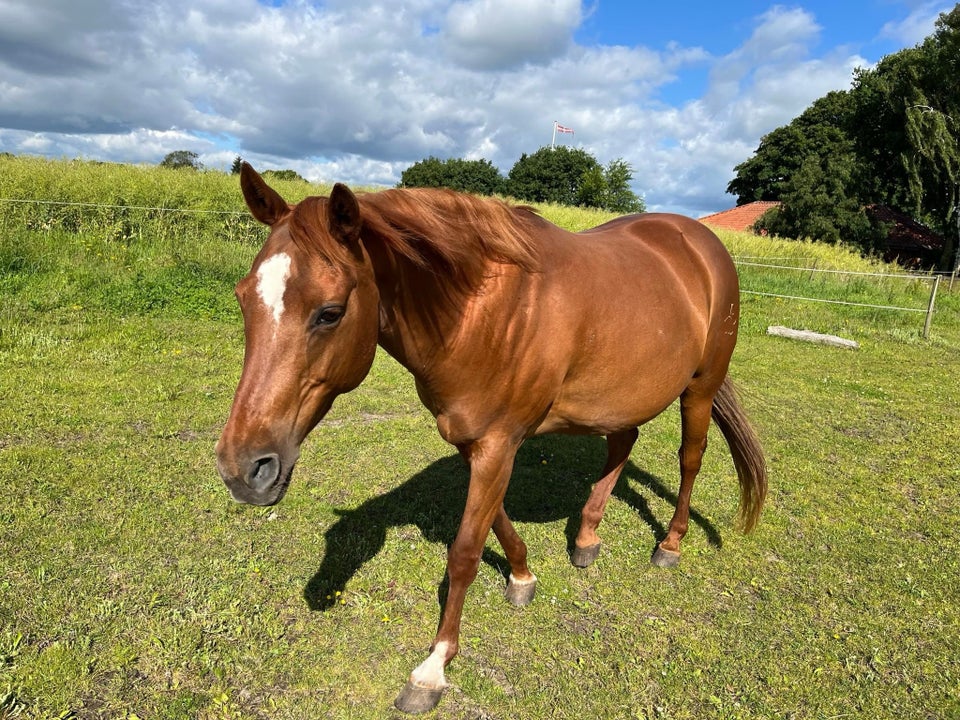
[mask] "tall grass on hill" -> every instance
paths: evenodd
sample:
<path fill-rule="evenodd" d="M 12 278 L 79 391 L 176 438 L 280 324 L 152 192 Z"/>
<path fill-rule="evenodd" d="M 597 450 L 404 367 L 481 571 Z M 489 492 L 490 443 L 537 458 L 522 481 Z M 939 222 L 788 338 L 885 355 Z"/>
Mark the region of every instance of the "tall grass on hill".
<path fill-rule="evenodd" d="M 180 312 L 222 317 L 234 312 L 230 286 L 248 269 L 253 249 L 260 245 L 267 232 L 246 211 L 236 177 L 222 173 L 2 155 L 0 161 L 0 283 L 9 288 L 30 289 L 25 296 L 37 307 L 83 304 L 129 312 Z M 772 270 L 740 264 L 741 286 L 744 290 L 922 309 L 930 293 L 927 283 Z M 720 230 L 719 235 L 735 257 L 745 262 L 873 272 L 898 272 L 893 268 L 847 248 L 769 238 Z M 851 322 L 865 319 L 911 338 L 923 324 L 917 314 L 874 309 L 818 306 L 804 301 L 780 300 L 772 304 L 783 313 L 779 322 L 811 330 L 838 332 L 851 327 Z M 576 232 L 598 225 L 616 216 L 602 211 L 544 204 L 536 208 L 546 219 Z M 288 200 L 295 203 L 307 195 L 328 194 L 329 187 L 274 179 L 269 182 Z M 754 321 L 749 310 L 757 298 L 744 294 L 744 324 Z M 943 295 L 940 307 L 948 309 L 952 300 Z"/>
<path fill-rule="evenodd" d="M 737 261 L 745 311 L 742 322 L 751 323 L 754 317 L 750 310 L 761 300 L 751 293 L 764 293 L 775 297 L 763 300 L 764 307 L 772 307 L 780 317 L 774 322 L 804 329 L 825 332 L 862 332 L 862 323 L 867 322 L 908 339 L 919 338 L 932 288 L 932 276 L 911 275 L 895 264 L 886 263 L 875 257 L 865 257 L 855 247 L 766 237 L 720 229 L 716 232 Z M 941 291 L 937 304 L 937 312 L 956 312 L 959 306 L 957 297 Z M 817 300 L 840 304 L 820 304 Z M 812 298 L 807 300 L 789 298 Z"/>
<path fill-rule="evenodd" d="M 237 177 L 214 171 L 200 172 L 190 170 L 73 160 L 69 161 L 17 156 L 0 156 L 0 227 L 46 231 L 89 232 L 101 235 L 112 241 L 129 243 L 145 240 L 168 240 L 200 235 L 214 235 L 235 240 L 255 242 L 261 237 L 257 223 L 249 216 L 238 188 Z M 311 194 L 325 194 L 327 188 L 297 181 L 271 180 L 291 202 Z"/>

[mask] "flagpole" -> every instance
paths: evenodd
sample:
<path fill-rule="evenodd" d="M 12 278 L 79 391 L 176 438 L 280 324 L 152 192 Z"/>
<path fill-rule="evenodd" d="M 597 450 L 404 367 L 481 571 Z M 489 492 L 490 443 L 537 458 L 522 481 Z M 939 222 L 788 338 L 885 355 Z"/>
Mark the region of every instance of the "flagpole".
<path fill-rule="evenodd" d="M 558 122 L 554 120 L 553 127 L 553 133 L 551 145 L 551 150 L 555 150 L 555 144 L 557 129 Z"/>

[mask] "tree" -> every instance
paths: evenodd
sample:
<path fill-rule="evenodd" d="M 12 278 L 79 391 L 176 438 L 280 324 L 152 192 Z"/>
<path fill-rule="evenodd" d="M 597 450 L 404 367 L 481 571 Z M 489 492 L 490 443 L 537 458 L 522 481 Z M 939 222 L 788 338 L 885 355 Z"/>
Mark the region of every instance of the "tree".
<path fill-rule="evenodd" d="M 960 210 L 960 4 L 938 18 L 935 32 L 921 44 L 884 57 L 874 68 L 857 70 L 850 91 L 831 93 L 815 102 L 796 119 L 764 136 L 754 156 L 735 167 L 736 176 L 727 187 L 740 204 L 760 199 L 784 201 L 778 220 L 770 219 L 771 229 L 788 227 L 809 237 L 831 239 L 842 230 L 867 250 L 876 248 L 876 227 L 865 233 L 860 231 L 861 221 L 839 221 L 845 207 L 881 204 L 909 215 L 937 231 L 946 238 L 940 265 L 947 266 L 953 258 Z M 842 181 L 828 182 L 822 175 L 829 170 L 842 170 Z M 795 208 L 819 215 L 801 220 Z"/>
<path fill-rule="evenodd" d="M 960 199 L 960 81 L 960 8 L 960 4 L 950 12 L 941 15 L 936 24 L 936 31 L 920 45 L 883 58 L 874 69 L 857 73 L 853 89 L 857 98 L 857 129 L 855 137 L 858 152 L 869 162 L 874 180 L 872 191 L 877 200 L 908 214 L 940 232 L 945 240 L 940 266 L 947 266 L 953 258 L 956 234 L 956 216 Z"/>
<path fill-rule="evenodd" d="M 161 162 L 159 166 L 170 168 L 179 169 L 183 168 L 195 170 L 202 170 L 203 166 L 199 159 L 199 155 L 195 152 L 184 150 L 178 150 L 167 154 Z"/>
<path fill-rule="evenodd" d="M 266 170 L 261 173 L 263 177 L 278 179 L 278 180 L 308 182 L 308 181 L 295 171 L 291 169 L 283 169 L 279 170 Z"/>
<path fill-rule="evenodd" d="M 585 177 L 596 177 L 595 172 L 603 170 L 594 157 L 582 149 L 558 146 L 555 148 L 543 147 L 531 155 L 523 154 L 508 174 L 507 193 L 519 199 L 535 202 L 552 202 L 565 205 L 577 205 L 582 203 L 581 188 Z"/>
<path fill-rule="evenodd" d="M 803 113 L 788 124 L 774 130 L 763 138 L 754 156 L 735 167 L 736 177 L 728 184 L 727 192 L 738 196 L 737 205 L 760 200 L 780 200 L 786 184 L 809 156 L 825 157 L 840 154 L 849 155 L 854 150 L 848 131 L 853 112 L 852 99 L 846 91 L 835 91 L 816 101 Z"/>
<path fill-rule="evenodd" d="M 834 244 L 849 242 L 867 251 L 879 250 L 885 237 L 885 229 L 872 224 L 858 198 L 853 192 L 855 165 L 851 155 L 821 156 L 810 154 L 801 164 L 798 170 L 784 183 L 780 206 L 764 214 L 756 224 L 757 229 L 782 237 L 809 238 Z"/>
<path fill-rule="evenodd" d="M 590 168 L 582 175 L 577 195 L 577 205 L 601 208 L 606 205 L 608 193 L 608 185 L 603 169 L 598 165 Z"/>
<path fill-rule="evenodd" d="M 490 161 L 484 159 L 480 160 L 450 159 L 442 160 L 432 156 L 412 165 L 402 172 L 398 187 L 443 187 L 462 192 L 468 192 L 483 195 L 491 195 L 502 193 L 504 189 L 504 180 L 499 171 Z"/>
<path fill-rule="evenodd" d="M 235 175 L 239 175 L 241 172 L 243 161 L 242 157 L 238 155 L 233 162 L 231 169 L 231 174 Z"/>
<path fill-rule="evenodd" d="M 605 169 L 590 155 L 582 150 L 559 147 L 555 149 L 543 148 L 531 156 L 524 154 L 511 171 L 509 179 L 505 180 L 488 160 L 439 159 L 431 156 L 414 164 L 403 171 L 398 187 L 444 187 L 460 191 L 486 195 L 509 194 L 521 200 L 596 207 L 622 213 L 643 212 L 644 202 L 628 188 L 633 173 L 630 165 L 621 159 L 614 160 Z"/>
<path fill-rule="evenodd" d="M 630 189 L 629 184 L 633 177 L 633 172 L 631 166 L 621 158 L 611 161 L 607 166 L 604 173 L 604 178 L 606 182 L 606 195 L 605 202 L 601 207 L 607 210 L 624 214 L 645 212 L 645 201 Z"/>
<path fill-rule="evenodd" d="M 630 190 L 629 183 L 632 178 L 632 170 L 629 164 L 621 158 L 610 162 L 605 169 L 598 165 L 587 170 L 581 178 L 578 194 L 578 205 L 598 208 L 622 214 L 643 212 L 646 208 L 643 200 Z"/>

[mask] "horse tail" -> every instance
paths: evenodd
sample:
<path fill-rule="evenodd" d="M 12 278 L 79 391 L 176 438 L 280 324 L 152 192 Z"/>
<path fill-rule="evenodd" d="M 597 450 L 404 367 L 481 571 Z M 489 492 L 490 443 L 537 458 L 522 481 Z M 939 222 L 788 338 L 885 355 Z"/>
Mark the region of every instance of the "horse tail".
<path fill-rule="evenodd" d="M 738 476 L 740 488 L 740 499 L 738 525 L 745 533 L 749 533 L 756 525 L 767 493 L 767 471 L 763 452 L 756 434 L 742 408 L 738 399 L 736 389 L 728 375 L 724 380 L 714 399 L 712 407 L 712 417 L 728 444 Z"/>

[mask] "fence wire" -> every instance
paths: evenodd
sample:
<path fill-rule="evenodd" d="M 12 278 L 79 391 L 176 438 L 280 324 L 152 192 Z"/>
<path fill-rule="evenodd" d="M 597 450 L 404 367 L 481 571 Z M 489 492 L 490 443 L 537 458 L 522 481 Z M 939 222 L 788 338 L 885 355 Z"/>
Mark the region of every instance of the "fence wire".
<path fill-rule="evenodd" d="M 934 274 L 922 275 L 903 273 L 893 273 L 850 271 L 788 265 L 779 265 L 749 262 L 734 259 L 738 267 L 764 268 L 776 271 L 790 271 L 827 274 L 835 276 L 870 277 L 883 279 L 906 280 L 913 282 L 931 282 L 931 290 L 926 308 L 908 307 L 803 296 L 741 289 L 741 294 L 746 294 L 795 301 L 820 303 L 843 306 L 880 310 L 916 313 L 924 313 L 926 317 L 922 334 L 924 338 L 928 337 L 935 309 L 935 303 L 940 277 Z"/>
<path fill-rule="evenodd" d="M 203 216 L 218 216 L 223 219 L 217 229 L 235 235 L 238 240 L 256 239 L 258 226 L 246 212 L 240 211 L 191 208 L 45 200 L 26 198 L 0 198 L 0 203 L 12 205 L 33 205 L 93 210 L 113 211 L 116 215 L 104 219 L 111 227 L 99 228 L 124 240 L 142 232 L 142 227 L 134 229 L 135 219 L 125 215 L 130 212 Z M 779 271 L 790 271 L 848 276 L 906 280 L 933 283 L 931 297 L 927 308 L 914 308 L 792 295 L 740 289 L 742 294 L 862 308 L 927 314 L 926 332 L 933 314 L 938 278 L 934 275 L 849 271 L 803 266 L 761 263 L 752 260 L 765 260 L 784 261 L 794 259 L 786 257 L 740 256 L 733 259 L 738 267 L 762 268 Z M 84 223 L 76 218 L 23 218 L 26 228 L 47 230 L 56 225 L 67 231 L 80 231 Z M 148 216 L 139 219 L 141 225 L 157 222 L 159 218 Z M 184 228 L 162 228 L 162 234 L 172 230 L 182 232 Z"/>

